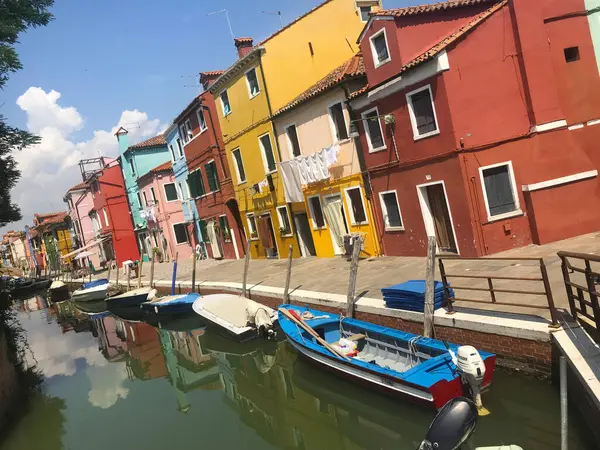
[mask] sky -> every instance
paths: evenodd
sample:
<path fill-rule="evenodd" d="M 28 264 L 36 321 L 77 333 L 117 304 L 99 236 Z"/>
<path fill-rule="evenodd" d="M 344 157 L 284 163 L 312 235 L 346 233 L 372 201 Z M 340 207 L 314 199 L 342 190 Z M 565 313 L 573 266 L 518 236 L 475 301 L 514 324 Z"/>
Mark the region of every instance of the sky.
<path fill-rule="evenodd" d="M 22 176 L 11 197 L 21 208 L 24 219 L 0 229 L 0 234 L 32 223 L 33 214 L 66 210 L 62 198 L 68 189 L 82 180 L 77 164 L 81 158 L 118 155 L 115 132 L 121 125 L 129 130 L 130 144 L 161 133 L 199 91 L 198 72 L 227 68 L 237 57 L 225 14 L 206 15 L 217 10 L 227 9 L 235 37 L 252 37 L 256 43 L 281 27 L 278 14 L 265 14 L 280 11 L 285 25 L 318 4 L 321 0 L 161 0 L 104 0 L 100 1 L 56 0 L 52 12 L 56 18 L 48 26 L 27 31 L 21 35 L 17 47 L 24 69 L 12 75 L 4 90 L 0 92 L 0 113 L 6 117 L 10 125 L 26 129 L 42 137 L 41 143 L 15 154 Z M 428 2 L 422 0 L 383 0 L 384 9 Z"/>

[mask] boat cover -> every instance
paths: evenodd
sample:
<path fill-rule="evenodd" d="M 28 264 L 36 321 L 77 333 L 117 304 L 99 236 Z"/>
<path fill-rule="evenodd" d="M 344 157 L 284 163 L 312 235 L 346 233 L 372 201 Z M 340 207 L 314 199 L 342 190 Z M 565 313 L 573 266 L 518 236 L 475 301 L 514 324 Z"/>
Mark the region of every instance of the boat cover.
<path fill-rule="evenodd" d="M 381 289 L 386 306 L 391 308 L 422 312 L 424 311 L 424 301 L 426 286 L 425 280 L 411 280 L 409 281 Z M 446 305 L 447 301 L 442 282 L 435 281 L 434 288 L 434 309 L 440 308 Z M 450 298 L 454 297 L 453 289 L 449 288 Z"/>
<path fill-rule="evenodd" d="M 105 278 L 102 279 L 94 280 L 90 282 L 84 283 L 83 284 L 82 289 L 87 289 L 103 285 L 109 283 L 109 280 Z"/>

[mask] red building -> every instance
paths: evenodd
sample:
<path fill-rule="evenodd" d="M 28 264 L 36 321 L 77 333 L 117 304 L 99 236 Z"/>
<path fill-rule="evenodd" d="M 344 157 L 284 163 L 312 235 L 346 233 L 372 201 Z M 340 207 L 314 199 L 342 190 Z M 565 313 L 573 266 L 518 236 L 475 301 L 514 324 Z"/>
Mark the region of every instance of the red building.
<path fill-rule="evenodd" d="M 102 168 L 89 176 L 86 181 L 90 184 L 94 203 L 93 213 L 91 214 L 94 230 L 104 240 L 102 244 L 103 254 L 107 260 L 115 259 L 120 266 L 123 261 L 130 260 L 134 261 L 139 260 L 140 255 L 129 210 L 122 172 L 118 161 L 102 158 Z"/>
<path fill-rule="evenodd" d="M 600 138 L 600 81 L 595 58 L 583 0 L 461 0 L 382 11 L 373 14 L 359 37 L 369 85 L 350 101 L 358 127 L 380 238 L 386 255 L 425 255 L 428 235 L 436 235 L 439 249 L 467 256 L 485 255 L 532 243 L 541 244 L 600 229 L 600 186 L 597 174 L 600 156 L 593 146 Z"/>
<path fill-rule="evenodd" d="M 187 107 L 175 120 L 183 144 L 188 171 L 188 186 L 191 198 L 195 199 L 203 239 L 206 244 L 209 258 L 239 258 L 245 256 L 246 240 L 229 169 L 213 96 L 208 91 L 208 87 L 221 75 L 222 71 L 201 73 L 201 80 L 205 91 L 191 102 Z"/>

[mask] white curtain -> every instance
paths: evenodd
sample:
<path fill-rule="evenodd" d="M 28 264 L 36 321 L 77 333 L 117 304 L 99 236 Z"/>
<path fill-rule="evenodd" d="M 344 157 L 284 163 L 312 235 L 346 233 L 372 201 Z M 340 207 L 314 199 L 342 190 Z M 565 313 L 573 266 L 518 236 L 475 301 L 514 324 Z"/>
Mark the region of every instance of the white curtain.
<path fill-rule="evenodd" d="M 323 210 L 326 220 L 338 247 L 343 248 L 343 237 L 346 233 L 342 211 L 342 201 L 341 196 L 334 196 L 334 197 L 323 198 Z"/>
<path fill-rule="evenodd" d="M 222 254 L 218 240 L 217 234 L 215 230 L 215 221 L 210 221 L 207 226 L 207 230 L 211 244 L 213 254 L 213 258 L 222 258 Z"/>

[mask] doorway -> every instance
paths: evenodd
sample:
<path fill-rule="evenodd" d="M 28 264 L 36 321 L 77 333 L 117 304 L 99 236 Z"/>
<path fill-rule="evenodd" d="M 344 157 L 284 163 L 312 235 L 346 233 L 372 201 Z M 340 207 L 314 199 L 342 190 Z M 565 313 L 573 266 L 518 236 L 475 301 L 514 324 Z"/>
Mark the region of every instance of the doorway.
<path fill-rule="evenodd" d="M 215 259 L 223 259 L 223 252 L 221 244 L 220 239 L 216 230 L 216 221 L 212 220 L 208 222 L 207 231 L 210 242 L 211 247 L 214 260 Z"/>
<path fill-rule="evenodd" d="M 426 231 L 428 236 L 435 236 L 438 249 L 439 252 L 445 252 L 458 253 L 458 249 L 456 243 L 456 238 L 444 182 L 442 181 L 417 186 L 418 195 Z"/>
<path fill-rule="evenodd" d="M 331 236 L 334 252 L 337 255 L 344 253 L 344 236 L 348 234 L 349 232 L 341 194 L 331 194 L 323 197 L 323 210 Z"/>
<path fill-rule="evenodd" d="M 265 249 L 267 258 L 278 258 L 278 252 L 274 229 L 273 224 L 270 213 L 266 213 L 259 216 L 258 225 L 259 231 L 259 237 L 262 245 Z"/>
<path fill-rule="evenodd" d="M 299 242 L 299 245 L 302 257 L 312 256 L 316 256 L 316 252 L 307 214 L 305 213 L 296 213 L 298 214 L 293 214 L 293 218 Z"/>

